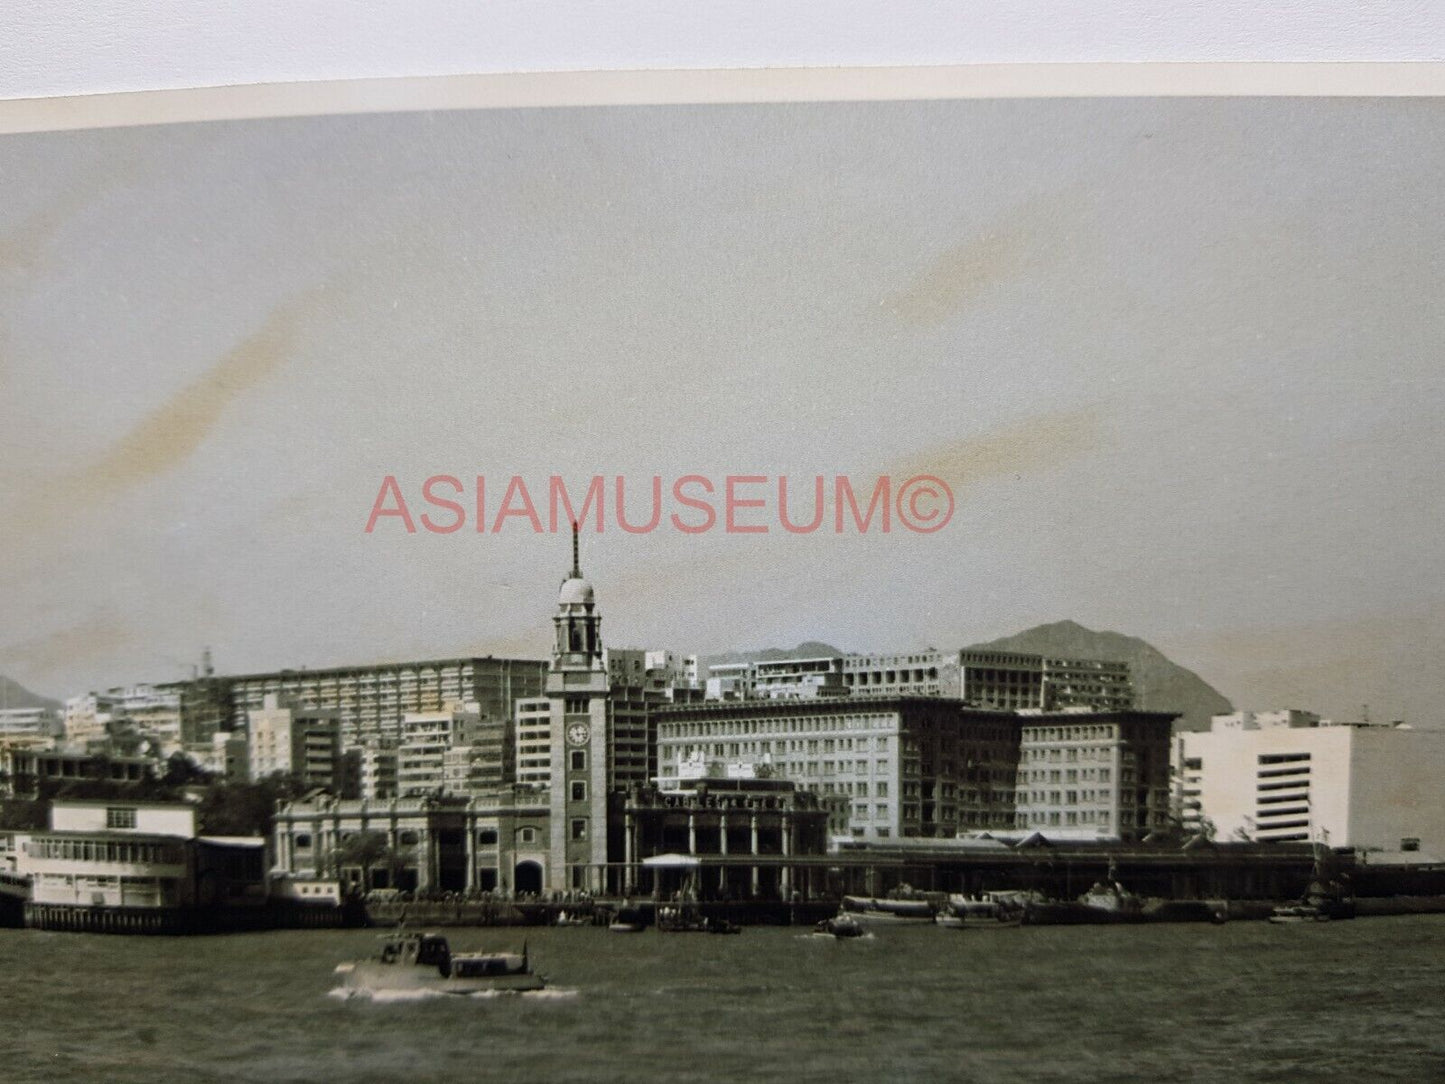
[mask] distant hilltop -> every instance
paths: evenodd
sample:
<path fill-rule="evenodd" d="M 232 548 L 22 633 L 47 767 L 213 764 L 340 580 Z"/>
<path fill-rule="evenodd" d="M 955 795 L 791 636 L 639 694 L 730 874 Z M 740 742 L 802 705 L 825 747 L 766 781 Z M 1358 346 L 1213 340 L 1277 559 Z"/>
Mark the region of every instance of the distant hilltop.
<path fill-rule="evenodd" d="M 964 650 L 985 649 L 1070 658 L 1128 662 L 1136 691 L 1138 708 L 1178 712 L 1181 717 L 1175 724 L 1175 731 L 1208 730 L 1212 715 L 1232 712 L 1231 702 L 1192 671 L 1177 664 L 1142 639 L 1110 631 L 1093 631 L 1071 620 L 1040 625 L 997 640 L 970 645 Z M 700 670 L 705 677 L 709 666 L 732 663 L 841 655 L 849 653 L 826 643 L 809 641 L 792 648 L 768 648 L 751 651 L 735 651 L 700 659 Z"/>
<path fill-rule="evenodd" d="M 63 706 L 61 702 L 35 694 L 8 677 L 0 676 L 0 708 L 21 708 L 38 707 L 59 711 Z"/>
<path fill-rule="evenodd" d="M 1034 627 L 1004 638 L 970 646 L 974 648 L 1047 655 L 1070 658 L 1122 661 L 1129 663 L 1136 692 L 1136 705 L 1142 709 L 1179 712 L 1182 716 L 1175 724 L 1174 730 L 1208 730 L 1212 715 L 1230 713 L 1233 709 L 1229 700 L 1193 672 L 1175 663 L 1144 640 L 1115 632 L 1091 630 L 1071 620 L 1067 620 Z"/>

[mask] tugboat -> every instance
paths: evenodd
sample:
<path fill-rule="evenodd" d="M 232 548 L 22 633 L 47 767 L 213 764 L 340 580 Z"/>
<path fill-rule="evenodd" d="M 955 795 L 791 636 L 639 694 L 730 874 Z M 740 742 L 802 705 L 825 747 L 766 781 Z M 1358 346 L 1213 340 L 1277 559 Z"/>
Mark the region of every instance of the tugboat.
<path fill-rule="evenodd" d="M 385 935 L 378 955 L 372 959 L 339 965 L 336 970 L 344 976 L 343 984 L 347 989 L 370 993 L 385 992 L 429 992 L 462 995 L 491 991 L 522 992 L 544 989 L 545 981 L 532 969 L 525 943 L 521 953 L 452 953 L 445 937 L 430 933 L 410 932 Z"/>

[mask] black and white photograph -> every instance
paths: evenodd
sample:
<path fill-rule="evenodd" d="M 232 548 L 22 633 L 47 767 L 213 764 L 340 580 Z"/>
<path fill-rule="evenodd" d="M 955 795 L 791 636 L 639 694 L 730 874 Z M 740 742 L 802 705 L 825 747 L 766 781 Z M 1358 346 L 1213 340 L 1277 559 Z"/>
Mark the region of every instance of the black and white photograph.
<path fill-rule="evenodd" d="M 1445 101 L 1425 96 L 1000 96 L 405 109 L 15 131 L 0 140 L 0 1021 L 16 1081 L 1076 1081 L 1432 1079 L 1445 1069 L 1437 1004 L 1445 933 L 1445 497 L 1445 307 Z"/>

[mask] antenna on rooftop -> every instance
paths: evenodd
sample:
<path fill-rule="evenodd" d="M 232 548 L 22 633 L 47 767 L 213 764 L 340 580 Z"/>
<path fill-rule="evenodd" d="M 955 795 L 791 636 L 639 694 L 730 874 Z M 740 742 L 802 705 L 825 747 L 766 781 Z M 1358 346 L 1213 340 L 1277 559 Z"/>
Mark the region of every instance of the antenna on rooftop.
<path fill-rule="evenodd" d="M 580 562 L 579 531 L 579 523 L 575 518 L 572 522 L 572 563 L 571 578 L 581 579 Z"/>

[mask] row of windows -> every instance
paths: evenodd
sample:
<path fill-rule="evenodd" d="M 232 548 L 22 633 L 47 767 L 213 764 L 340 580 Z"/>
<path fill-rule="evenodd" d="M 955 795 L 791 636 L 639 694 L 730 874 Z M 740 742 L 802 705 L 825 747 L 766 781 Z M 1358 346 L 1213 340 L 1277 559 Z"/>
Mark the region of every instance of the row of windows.
<path fill-rule="evenodd" d="M 1113 802 L 1114 792 L 1110 790 L 1097 790 L 1087 789 L 1080 791 L 1075 790 L 1061 791 L 1023 791 L 1019 792 L 1021 802 L 1037 805 L 1066 805 L 1108 803 Z"/>
<path fill-rule="evenodd" d="M 1023 771 L 1018 774 L 1018 778 L 1021 783 L 1064 782 L 1111 782 L 1112 768 L 1090 769 L 1046 770 Z"/>
<path fill-rule="evenodd" d="M 27 846 L 27 852 L 32 858 L 136 864 L 184 864 L 185 859 L 183 847 L 173 844 L 115 841 L 69 840 L 32 840 Z"/>
<path fill-rule="evenodd" d="M 664 722 L 659 725 L 659 735 L 666 740 L 688 737 L 730 736 L 740 734 L 764 735 L 853 731 L 874 731 L 883 727 L 885 720 L 877 716 L 820 716 L 809 718 L 683 722 Z"/>
<path fill-rule="evenodd" d="M 1029 743 L 1048 741 L 1075 740 L 1096 740 L 1113 739 L 1120 737 L 1118 725 L 1100 724 L 1062 726 L 1038 726 L 1025 722 L 1023 728 L 1023 740 Z"/>
<path fill-rule="evenodd" d="M 476 841 L 479 846 L 496 846 L 500 837 L 496 829 L 485 828 L 477 830 Z M 397 841 L 399 846 L 417 846 L 421 840 L 418 831 L 408 829 L 397 832 Z M 517 839 L 519 843 L 528 844 L 535 843 L 537 838 L 537 829 L 529 826 L 517 829 Z M 312 849 L 313 839 L 311 833 L 296 833 L 292 840 L 297 851 Z M 351 838 L 355 833 L 345 832 L 341 834 L 342 841 Z"/>

